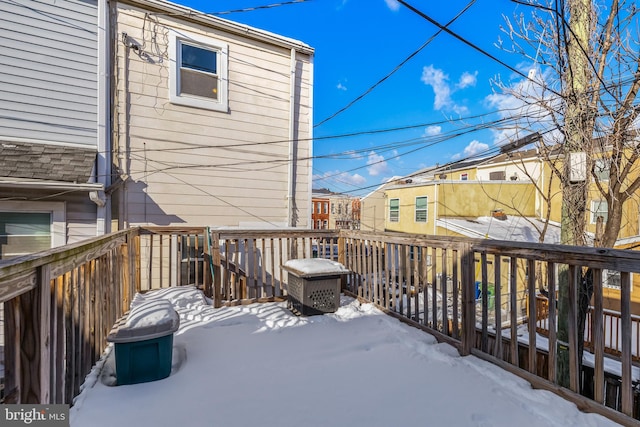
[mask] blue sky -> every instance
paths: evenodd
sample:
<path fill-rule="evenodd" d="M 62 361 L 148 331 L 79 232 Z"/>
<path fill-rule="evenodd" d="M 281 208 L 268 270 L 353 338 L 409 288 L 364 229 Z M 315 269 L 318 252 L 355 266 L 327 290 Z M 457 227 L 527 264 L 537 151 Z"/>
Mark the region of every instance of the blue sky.
<path fill-rule="evenodd" d="M 314 187 L 358 195 L 365 195 L 390 177 L 410 174 L 421 168 L 467 158 L 494 148 L 505 139 L 503 133 L 496 129 L 470 131 L 469 127 L 501 117 L 495 112 L 509 104 L 509 100 L 495 94 L 491 81 L 497 76 L 509 84 L 517 84 L 523 78 L 443 31 L 395 72 L 345 111 L 322 123 L 384 78 L 437 33 L 438 27 L 394 0 L 313 0 L 256 10 L 218 15 L 224 18 L 300 40 L 315 48 L 314 72 L 314 137 L 319 138 L 314 144 Z M 514 12 L 528 14 L 527 8 L 506 0 L 477 0 L 448 28 L 502 61 L 526 73 L 533 64 L 525 62 L 522 57 L 502 51 L 495 46 L 501 36 L 500 25 L 504 23 L 503 15 L 512 17 Z M 409 4 L 443 25 L 455 17 L 469 4 L 469 0 L 430 1 L 426 0 L 409 0 Z M 181 4 L 209 14 L 274 4 L 279 1 L 241 0 L 227 1 L 177 0 Z M 379 130 L 389 131 L 337 138 L 333 136 Z M 479 116 L 483 117 L 461 121 L 460 117 Z"/>

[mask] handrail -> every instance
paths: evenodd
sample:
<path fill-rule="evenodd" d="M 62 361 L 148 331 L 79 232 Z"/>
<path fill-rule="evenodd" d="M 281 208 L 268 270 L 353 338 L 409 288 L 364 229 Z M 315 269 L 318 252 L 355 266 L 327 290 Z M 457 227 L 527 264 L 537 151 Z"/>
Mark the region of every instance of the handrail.
<path fill-rule="evenodd" d="M 618 357 L 622 355 L 622 344 L 620 340 L 622 315 L 618 312 L 612 310 L 602 309 L 604 332 L 604 353 Z M 549 337 L 549 331 L 547 322 L 548 316 L 548 300 L 545 296 L 539 295 L 536 298 L 537 317 L 536 332 L 545 337 Z M 632 325 L 632 329 L 636 338 L 633 342 L 632 355 L 633 362 L 640 362 L 640 329 L 640 316 L 632 314 L 630 317 Z M 591 326 L 594 313 L 594 306 L 589 306 L 587 312 L 584 336 L 584 346 L 593 354 L 595 346 Z"/>
<path fill-rule="evenodd" d="M 630 379 L 631 364 L 640 351 L 630 348 L 631 334 L 640 327 L 638 318 L 630 315 L 630 296 L 623 291 L 621 301 L 622 313 L 614 316 L 595 303 L 587 322 L 599 328 L 620 324 L 616 334 L 624 346 L 608 345 L 619 354 L 623 380 L 613 414 L 603 405 L 610 404 L 604 382 L 605 334 L 588 335 L 588 345 L 594 350 L 593 385 L 594 395 L 586 401 L 581 400 L 577 359 L 571 358 L 572 390 L 555 384 L 558 341 L 555 336 L 557 314 L 547 317 L 550 327 L 548 352 L 541 356 L 539 346 L 546 345 L 531 332 L 524 343 L 520 338 L 523 331 L 535 331 L 550 311 L 555 313 L 556 267 L 564 263 L 573 273 L 568 284 L 577 290 L 579 273 L 588 266 L 594 273 L 595 302 L 602 296 L 601 270 L 621 271 L 621 282 L 628 283 L 632 272 L 640 272 L 640 252 L 466 238 L 341 230 L 249 230 L 196 227 L 140 227 L 0 263 L 0 302 L 5 302 L 6 325 L 5 329 L 7 402 L 70 403 L 79 389 L 80 382 L 106 346 L 105 337 L 113 323 L 128 307 L 136 292 L 188 284 L 203 289 L 215 306 L 286 300 L 288 274 L 282 267 L 288 259 L 324 257 L 340 261 L 351 273 L 343 277 L 343 291 L 375 304 L 383 310 L 456 346 L 463 355 L 473 354 L 511 370 L 536 385 L 561 394 L 585 407 L 619 421 L 628 422 L 638 397 Z M 26 334 L 39 344 L 35 354 L 19 365 L 15 358 L 25 350 L 19 338 Z M 551 297 L 547 312 L 536 299 L 537 289 L 547 287 Z M 575 310 L 568 321 L 578 323 Z M 68 350 L 78 348 L 77 354 Z"/>

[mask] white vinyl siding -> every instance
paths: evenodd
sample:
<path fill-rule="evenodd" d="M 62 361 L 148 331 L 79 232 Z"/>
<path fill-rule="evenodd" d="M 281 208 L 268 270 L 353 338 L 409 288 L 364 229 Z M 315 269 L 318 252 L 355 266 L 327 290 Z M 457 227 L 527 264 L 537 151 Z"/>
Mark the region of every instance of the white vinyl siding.
<path fill-rule="evenodd" d="M 298 226 L 310 226 L 311 166 L 310 155 L 312 62 L 308 55 L 300 53 L 296 55 L 297 68 L 295 85 L 296 99 L 294 122 L 290 122 L 290 102 L 291 50 L 235 35 L 231 37 L 221 29 L 190 25 L 171 15 L 159 15 L 153 33 L 139 30 L 145 27 L 145 11 L 118 2 L 118 28 L 145 49 L 143 54 L 138 54 L 118 43 L 116 53 L 118 89 L 117 124 L 121 133 L 128 136 L 128 147 L 124 147 L 125 139 L 121 138 L 121 152 L 131 152 L 130 162 L 120 161 L 132 179 L 124 188 L 123 216 L 128 224 L 187 225 L 240 225 L 283 226 L 288 224 L 290 125 L 294 130 L 296 166 L 294 208 Z M 223 43 L 228 44 L 228 113 L 169 102 L 170 87 L 170 62 L 161 54 L 168 53 L 170 32 L 190 35 L 212 45 Z"/>
<path fill-rule="evenodd" d="M 8 2 L 0 2 L 0 14 L 2 21 L 0 28 L 0 138 L 97 145 L 98 99 L 98 55 L 97 0 L 55 0 L 31 1 L 19 0 Z"/>

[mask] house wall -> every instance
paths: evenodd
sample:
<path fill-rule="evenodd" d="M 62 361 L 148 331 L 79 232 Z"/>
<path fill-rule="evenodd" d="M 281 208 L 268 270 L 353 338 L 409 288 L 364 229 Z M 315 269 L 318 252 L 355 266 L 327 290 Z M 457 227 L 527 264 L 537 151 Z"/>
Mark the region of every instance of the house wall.
<path fill-rule="evenodd" d="M 119 166 L 129 177 L 121 195 L 121 213 L 125 224 L 240 226 L 244 225 L 281 226 L 288 224 L 289 160 L 291 49 L 253 38 L 235 35 L 217 28 L 180 20 L 169 14 L 145 14 L 145 10 L 119 2 L 116 11 L 118 40 L 123 33 L 140 46 L 139 50 L 128 49 L 119 41 L 115 48 L 117 97 L 118 155 Z M 169 101 L 169 76 L 168 33 L 172 29 L 183 34 L 214 39 L 228 44 L 228 111 L 216 111 L 173 104 Z M 311 191 L 310 155 L 312 76 L 312 59 L 309 54 L 298 52 L 296 56 L 294 131 L 296 160 L 293 169 L 296 226 L 309 227 Z"/>
<path fill-rule="evenodd" d="M 387 189 L 385 193 L 385 227 L 387 231 L 393 231 L 434 235 L 435 231 L 434 225 L 436 217 L 437 205 L 436 193 L 439 185 L 431 184 L 429 185 L 416 185 Z M 427 222 L 415 222 L 415 212 L 416 198 L 427 196 Z M 399 222 L 392 222 L 389 219 L 390 207 L 390 199 L 399 199 Z"/>
<path fill-rule="evenodd" d="M 312 198 L 312 202 L 313 206 L 312 211 L 312 219 L 313 223 L 311 228 L 316 229 L 321 229 L 325 228 L 324 224 L 327 223 L 326 228 L 329 228 L 329 220 L 330 216 L 329 212 L 329 206 L 330 200 L 327 198 Z M 323 211 L 326 203 L 327 208 L 327 212 Z M 318 221 L 320 221 L 320 225 L 318 225 Z"/>
<path fill-rule="evenodd" d="M 0 175 L 18 180 L 33 177 L 43 180 L 64 181 L 64 177 L 47 177 L 47 168 L 59 168 L 82 176 L 84 180 L 68 179 L 69 186 L 85 183 L 89 178 L 93 160 L 89 158 L 88 170 L 81 170 L 88 165 L 77 163 L 79 157 L 71 155 L 81 151 L 88 152 L 95 159 L 104 130 L 99 134 L 99 26 L 99 0 L 14 0 L 0 2 L 0 141 L 8 147 L 3 161 L 10 161 L 10 147 L 23 153 L 18 160 L 34 167 L 14 169 L 0 167 Z M 32 188 L 15 188 L 8 185 L 0 189 L 0 210 L 19 212 L 53 212 L 56 219 L 52 224 L 54 246 L 77 242 L 98 234 L 97 205 L 90 201 L 87 190 L 54 189 L 32 183 Z M 100 169 L 98 181 L 106 182 L 106 174 Z M 23 150 L 24 146 L 37 147 L 29 151 Z"/>
<path fill-rule="evenodd" d="M 385 228 L 385 219 L 387 215 L 384 194 L 384 190 L 378 189 L 361 199 L 361 220 L 360 229 L 364 231 L 383 231 Z"/>
<path fill-rule="evenodd" d="M 0 2 L 0 14 L 2 22 L 0 26 L 0 138 L 6 141 L 11 139 L 81 144 L 97 146 L 97 61 L 97 4 L 98 0 L 45 0 L 41 1 L 17 0 Z"/>
<path fill-rule="evenodd" d="M 535 205 L 536 191 L 533 184 L 525 182 L 501 181 L 472 182 L 449 182 L 439 185 L 438 204 L 438 216 L 471 217 L 490 216 L 492 210 L 501 209 L 508 215 L 529 216 L 535 216 Z"/>
<path fill-rule="evenodd" d="M 513 176 L 516 181 L 531 181 L 536 182 L 540 177 L 542 170 L 542 162 L 537 158 L 531 158 L 520 160 L 517 159 L 509 162 L 493 163 L 477 166 L 477 172 L 476 179 L 480 181 L 489 181 L 491 172 L 504 172 L 506 179 L 511 180 Z"/>
<path fill-rule="evenodd" d="M 96 233 L 95 219 L 97 206 L 88 199 L 87 192 L 82 191 L 58 195 L 35 190 L 28 190 L 20 189 L 18 193 L 16 190 L 0 189 L 0 211 L 13 212 L 50 212 L 57 218 L 52 225 L 52 233 L 55 237 L 51 247 L 74 243 L 90 238 L 95 237 Z M 25 197 L 35 201 L 21 200 Z M 21 195 L 16 198 L 16 194 Z"/>
<path fill-rule="evenodd" d="M 529 216 L 535 216 L 535 189 L 532 183 L 505 181 L 476 182 L 472 181 L 441 181 L 425 185 L 411 185 L 386 189 L 385 213 L 385 226 L 387 230 L 411 233 L 430 234 L 437 234 L 437 228 L 433 225 L 436 219 L 442 217 L 456 217 L 471 218 L 483 216 L 490 216 L 492 210 L 501 209 L 508 215 Z M 426 222 L 415 222 L 415 199 L 421 196 L 428 196 L 428 213 Z M 400 204 L 399 222 L 389 222 L 389 199 L 399 198 Z"/>
<path fill-rule="evenodd" d="M 618 238 L 622 239 L 640 235 L 640 195 L 636 191 L 627 201 L 623 207 L 623 218 Z M 551 200 L 550 219 L 555 222 L 560 223 L 562 218 L 562 194 L 560 180 L 555 176 L 551 183 Z M 588 189 L 585 217 L 586 231 L 591 233 L 595 233 L 595 225 L 591 220 L 591 201 L 604 199 L 593 180 Z M 539 185 L 546 192 L 549 186 L 548 177 L 551 176 L 552 172 L 549 166 L 545 164 L 543 174 Z M 637 178 L 640 172 L 637 168 L 632 168 L 628 177 L 628 183 Z M 561 158 L 556 160 L 556 167 L 561 169 L 563 167 Z M 606 192 L 608 188 L 608 181 L 602 181 L 603 190 Z M 547 206 L 546 203 L 542 203 L 543 210 Z"/>

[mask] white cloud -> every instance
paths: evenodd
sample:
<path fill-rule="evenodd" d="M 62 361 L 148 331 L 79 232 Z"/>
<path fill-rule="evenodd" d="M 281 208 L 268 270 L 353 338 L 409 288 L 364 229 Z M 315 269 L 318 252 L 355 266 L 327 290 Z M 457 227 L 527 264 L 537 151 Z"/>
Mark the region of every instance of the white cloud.
<path fill-rule="evenodd" d="M 461 76 L 457 85 L 458 89 L 463 89 L 468 87 L 472 87 L 476 85 L 477 81 L 477 79 L 478 71 L 473 72 L 475 73 L 464 72 Z"/>
<path fill-rule="evenodd" d="M 460 76 L 459 83 L 452 88 L 449 82 L 449 75 L 445 74 L 443 70 L 435 68 L 433 65 L 423 67 L 421 79 L 422 82 L 432 87 L 435 96 L 434 101 L 434 109 L 439 110 L 449 110 L 459 114 L 464 114 L 468 112 L 468 107 L 457 104 L 452 100 L 452 94 L 456 91 L 475 85 L 477 80 L 477 71 L 473 73 L 465 72 Z"/>
<path fill-rule="evenodd" d="M 370 151 L 367 162 L 368 168 L 367 168 L 369 175 L 374 176 L 380 175 L 389 172 L 389 167 L 384 157 L 384 156 L 378 154 L 374 151 Z"/>
<path fill-rule="evenodd" d="M 336 87 L 338 89 L 343 91 L 347 91 L 347 87 L 345 86 L 340 82 L 339 82 Z"/>
<path fill-rule="evenodd" d="M 542 105 L 551 106 L 554 110 L 559 110 L 559 106 L 552 106 L 558 102 L 550 92 L 543 93 L 542 89 L 548 76 L 535 72 L 532 76 L 533 81 L 526 79 L 521 79 L 507 86 L 502 86 L 498 81 L 497 85 L 501 92 L 495 92 L 487 96 L 485 100 L 489 107 L 497 110 L 501 118 L 518 118 L 510 128 L 502 128 L 493 132 L 494 136 L 494 145 L 502 145 L 524 136 L 539 128 L 554 127 L 549 113 Z M 555 137 L 555 132 L 549 134 L 545 137 L 551 139 Z"/>
<path fill-rule="evenodd" d="M 425 129 L 424 134 L 424 136 L 432 136 L 439 135 L 442 131 L 442 130 L 441 126 L 429 126 Z"/>
<path fill-rule="evenodd" d="M 451 104 L 450 93 L 450 88 L 448 82 L 449 76 L 445 74 L 442 70 L 436 68 L 432 65 L 423 67 L 423 70 L 421 80 L 426 84 L 432 87 L 435 95 L 434 104 L 434 108 L 437 110 L 443 109 L 442 108 Z"/>
<path fill-rule="evenodd" d="M 395 12 L 395 11 L 399 10 L 400 6 L 400 2 L 399 4 L 396 0 L 385 0 L 385 2 L 388 8 L 393 11 Z"/>
<path fill-rule="evenodd" d="M 473 155 L 480 154 L 485 152 L 489 149 L 489 145 L 478 141 L 474 140 L 469 143 L 469 144 L 464 150 L 463 152 L 466 157 L 475 156 Z"/>
<path fill-rule="evenodd" d="M 357 173 L 352 175 L 345 172 L 344 172 L 339 175 L 339 176 L 338 180 L 342 183 L 351 184 L 349 185 L 359 186 L 365 183 L 366 183 L 366 178 L 365 178 Z"/>

